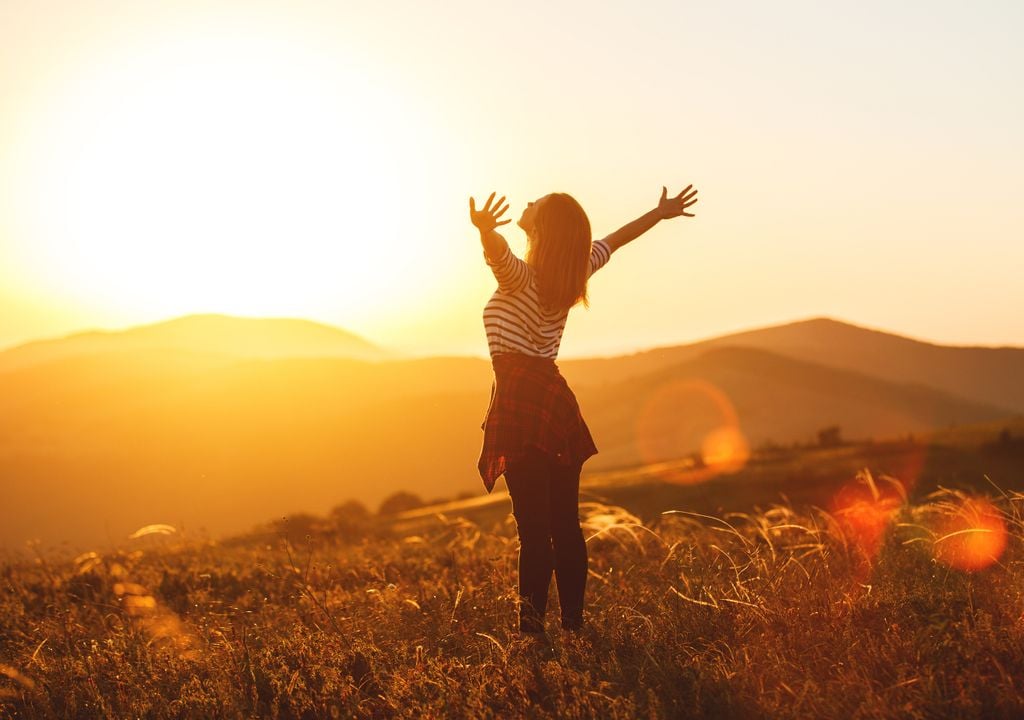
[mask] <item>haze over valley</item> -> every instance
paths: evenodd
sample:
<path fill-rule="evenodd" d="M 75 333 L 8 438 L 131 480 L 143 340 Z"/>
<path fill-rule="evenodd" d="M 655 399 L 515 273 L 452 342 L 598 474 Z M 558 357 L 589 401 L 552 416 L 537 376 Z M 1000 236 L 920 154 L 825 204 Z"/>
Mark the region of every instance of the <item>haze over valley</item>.
<path fill-rule="evenodd" d="M 343 330 L 308 321 L 203 315 L 185 317 L 114 333 L 91 333 L 30 343 L 0 352 L 0 469 L 5 495 L 0 514 L 0 544 L 17 548 L 30 538 L 79 546 L 121 539 L 142 525 L 161 522 L 214 535 L 241 531 L 258 522 L 296 512 L 323 512 L 351 498 L 373 508 L 396 491 L 409 491 L 428 499 L 485 493 L 475 468 L 492 378 L 489 360 L 476 357 L 403 358 Z M 576 393 L 600 451 L 585 466 L 584 475 L 683 459 L 743 458 L 759 447 L 817 442 L 819 430 L 836 425 L 846 439 L 882 439 L 958 426 L 998 422 L 1024 414 L 1024 348 L 942 347 L 827 319 L 814 319 L 628 355 L 563 361 L 558 365 Z"/>

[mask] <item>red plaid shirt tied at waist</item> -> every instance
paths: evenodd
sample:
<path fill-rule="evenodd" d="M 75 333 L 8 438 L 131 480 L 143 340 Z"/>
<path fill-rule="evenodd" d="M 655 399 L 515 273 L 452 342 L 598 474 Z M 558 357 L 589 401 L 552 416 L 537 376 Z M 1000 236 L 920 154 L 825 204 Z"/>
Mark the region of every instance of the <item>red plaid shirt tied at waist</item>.
<path fill-rule="evenodd" d="M 514 353 L 499 353 L 492 357 L 494 376 L 490 403 L 481 428 L 484 434 L 478 468 L 487 491 L 491 493 L 497 478 L 504 473 L 509 461 L 519 458 L 529 445 L 533 445 L 553 456 L 563 465 L 580 464 L 598 451 L 580 411 L 576 397 L 559 371 L 553 359 Z"/>

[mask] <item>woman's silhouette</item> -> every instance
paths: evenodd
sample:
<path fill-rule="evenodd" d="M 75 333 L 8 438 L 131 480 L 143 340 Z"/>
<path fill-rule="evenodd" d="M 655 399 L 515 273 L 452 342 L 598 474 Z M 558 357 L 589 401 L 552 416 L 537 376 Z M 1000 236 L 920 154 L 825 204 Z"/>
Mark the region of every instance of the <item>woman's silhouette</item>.
<path fill-rule="evenodd" d="M 551 193 L 529 203 L 518 222 L 529 238 L 525 261 L 515 256 L 496 228 L 511 221 L 499 219 L 509 207 L 492 193 L 483 208 L 477 211 L 474 198 L 469 201 L 471 222 L 479 229 L 485 258 L 499 285 L 485 307 L 483 317 L 494 374 L 490 403 L 482 426 L 484 436 L 478 467 L 488 493 L 503 473 L 510 494 L 520 542 L 519 567 L 519 630 L 524 633 L 543 633 L 548 591 L 554 571 L 563 629 L 581 629 L 589 559 L 578 516 L 579 478 L 584 461 L 598 452 L 573 393 L 554 363 L 570 308 L 581 301 L 588 307 L 587 280 L 618 248 L 640 236 L 662 219 L 693 215 L 685 210 L 698 200 L 691 184 L 675 197 L 669 198 L 665 187 L 656 207 L 603 239 L 592 243 L 590 223 L 582 207 L 567 193 Z"/>

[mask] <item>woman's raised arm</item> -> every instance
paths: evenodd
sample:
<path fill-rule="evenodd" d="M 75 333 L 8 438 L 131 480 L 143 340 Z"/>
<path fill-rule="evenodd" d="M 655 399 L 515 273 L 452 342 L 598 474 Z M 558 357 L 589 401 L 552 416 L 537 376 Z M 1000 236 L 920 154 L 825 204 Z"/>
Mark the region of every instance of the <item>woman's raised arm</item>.
<path fill-rule="evenodd" d="M 496 193 L 492 192 L 481 211 L 476 209 L 474 197 L 469 198 L 470 218 L 471 222 L 479 231 L 485 253 L 490 260 L 497 261 L 503 254 L 507 244 L 503 236 L 496 232 L 496 227 L 509 223 L 512 219 L 497 220 L 509 208 L 507 204 L 502 207 L 505 200 L 504 195 L 491 207 Z"/>
<path fill-rule="evenodd" d="M 498 221 L 508 208 L 507 204 L 502 207 L 505 197 L 501 197 L 496 203 L 492 205 L 496 193 L 492 193 L 481 210 L 476 209 L 474 197 L 469 200 L 471 222 L 479 231 L 486 263 L 490 266 L 501 291 L 511 294 L 520 291 L 527 285 L 530 277 L 527 264 L 512 253 L 505 238 L 496 231 L 496 227 L 509 223 L 510 219 Z"/>
<path fill-rule="evenodd" d="M 693 217 L 693 213 L 689 213 L 685 210 L 697 202 L 697 190 L 690 184 L 676 196 L 669 198 L 667 194 L 667 188 L 664 187 L 657 206 L 606 237 L 605 240 L 613 251 L 637 238 L 649 230 L 661 220 L 680 216 Z"/>

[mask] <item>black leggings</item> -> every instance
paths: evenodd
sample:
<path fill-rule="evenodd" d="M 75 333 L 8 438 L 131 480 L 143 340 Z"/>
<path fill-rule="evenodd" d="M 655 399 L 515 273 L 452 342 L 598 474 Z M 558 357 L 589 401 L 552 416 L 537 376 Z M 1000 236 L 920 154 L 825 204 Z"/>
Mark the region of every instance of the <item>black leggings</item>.
<path fill-rule="evenodd" d="M 506 467 L 505 479 L 511 498 L 520 541 L 519 566 L 520 630 L 542 631 L 551 577 L 555 573 L 563 629 L 578 629 L 582 623 L 584 594 L 588 571 L 587 551 L 578 516 L 578 499 L 581 465 L 561 466 L 550 456 L 531 446 L 527 455 Z"/>

